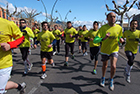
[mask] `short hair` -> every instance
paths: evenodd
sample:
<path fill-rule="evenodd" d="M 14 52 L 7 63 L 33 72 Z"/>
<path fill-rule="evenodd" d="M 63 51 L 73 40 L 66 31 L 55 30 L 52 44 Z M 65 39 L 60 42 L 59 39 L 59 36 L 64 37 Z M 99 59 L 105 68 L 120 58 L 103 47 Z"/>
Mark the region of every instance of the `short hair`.
<path fill-rule="evenodd" d="M 23 21 L 26 23 L 26 20 L 25 19 L 21 19 L 19 20 L 20 22 Z"/>
<path fill-rule="evenodd" d="M 130 24 L 131 26 L 132 22 L 136 21 L 137 22 L 139 21 L 135 20 L 131 20 Z"/>
<path fill-rule="evenodd" d="M 83 27 L 86 27 L 86 25 L 83 25 Z"/>
<path fill-rule="evenodd" d="M 97 23 L 98 26 L 99 24 L 96 20 L 95 22 L 94 20 L 93 25 Z"/>
<path fill-rule="evenodd" d="M 48 22 L 45 21 L 41 23 L 42 28 L 44 24 L 47 24 L 49 29 L 50 27 L 48 23 Z"/>
<path fill-rule="evenodd" d="M 67 24 L 72 22 L 70 21 L 68 21 Z"/>
<path fill-rule="evenodd" d="M 58 28 L 58 25 L 54 25 L 54 27 L 57 26 Z"/>

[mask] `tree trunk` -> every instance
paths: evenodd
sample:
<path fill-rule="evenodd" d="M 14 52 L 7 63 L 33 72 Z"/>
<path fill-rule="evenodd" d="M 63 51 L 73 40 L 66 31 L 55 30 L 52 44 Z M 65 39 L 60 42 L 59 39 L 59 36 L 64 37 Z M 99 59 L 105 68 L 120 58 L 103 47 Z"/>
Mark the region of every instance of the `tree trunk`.
<path fill-rule="evenodd" d="M 120 24 L 123 29 L 123 21 L 124 15 L 121 15 L 121 19 Z"/>

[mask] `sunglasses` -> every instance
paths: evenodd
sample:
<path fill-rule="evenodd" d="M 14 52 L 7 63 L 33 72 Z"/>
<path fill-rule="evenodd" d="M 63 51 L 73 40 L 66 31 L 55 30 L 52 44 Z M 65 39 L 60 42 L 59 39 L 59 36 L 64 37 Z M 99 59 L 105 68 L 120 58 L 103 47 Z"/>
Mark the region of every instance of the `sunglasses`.
<path fill-rule="evenodd" d="M 21 25 L 22 23 L 25 24 L 25 22 L 20 22 Z"/>

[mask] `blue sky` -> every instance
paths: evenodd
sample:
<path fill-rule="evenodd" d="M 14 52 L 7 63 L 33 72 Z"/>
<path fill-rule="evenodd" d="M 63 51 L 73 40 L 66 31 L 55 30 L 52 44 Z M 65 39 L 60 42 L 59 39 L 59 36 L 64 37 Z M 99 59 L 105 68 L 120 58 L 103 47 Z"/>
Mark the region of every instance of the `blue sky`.
<path fill-rule="evenodd" d="M 58 0 L 58 1 L 54 9 L 53 15 L 54 17 L 58 17 L 60 21 L 60 16 L 58 15 L 59 14 L 54 12 L 57 10 L 58 10 L 62 17 L 62 20 L 64 20 L 66 13 L 70 10 L 72 11 L 67 17 L 69 21 L 73 21 L 74 18 L 75 17 L 77 18 L 74 20 L 76 22 L 78 21 L 80 25 L 87 24 L 91 24 L 90 27 L 91 27 L 93 21 L 98 20 L 96 21 L 101 21 L 106 20 L 105 13 L 108 10 L 105 7 L 105 3 L 107 3 L 110 8 L 113 8 L 112 0 Z M 16 5 L 20 11 L 21 8 L 22 9 L 26 8 L 29 12 L 32 9 L 36 9 L 38 13 L 39 12 L 45 13 L 44 7 L 43 6 L 41 2 L 36 0 L 0 0 L 0 5 L 4 7 L 6 6 L 5 4 L 7 1 L 10 5 L 10 10 L 12 11 L 14 10 L 13 6 Z M 52 7 L 54 3 L 57 0 L 41 0 L 44 2 L 47 9 L 48 14 L 51 14 Z M 41 15 L 37 16 L 36 19 L 41 21 L 45 20 L 45 16 Z M 121 5 L 127 0 L 114 0 L 118 3 L 117 4 Z M 133 13 L 137 12 L 137 9 L 135 5 L 134 7 L 129 14 L 133 14 Z M 134 0 L 128 0 L 131 2 Z"/>

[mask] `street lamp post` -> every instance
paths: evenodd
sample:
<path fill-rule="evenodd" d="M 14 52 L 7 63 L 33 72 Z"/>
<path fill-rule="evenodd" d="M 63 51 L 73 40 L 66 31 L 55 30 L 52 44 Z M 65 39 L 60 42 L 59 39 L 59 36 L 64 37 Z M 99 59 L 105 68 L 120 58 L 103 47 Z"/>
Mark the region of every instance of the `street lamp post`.
<path fill-rule="evenodd" d="M 48 21 L 47 12 L 47 10 L 43 1 L 42 0 L 38 0 L 36 1 L 41 1 L 41 3 L 42 3 L 45 10 L 46 16 L 46 21 Z"/>
<path fill-rule="evenodd" d="M 56 4 L 58 0 L 56 0 L 52 8 L 51 13 L 51 22 L 50 26 L 51 26 L 53 22 L 53 17 L 52 19 L 53 15 L 53 11 Z"/>
<path fill-rule="evenodd" d="M 67 19 L 68 14 L 71 13 L 71 10 L 68 11 L 63 22 L 62 17 L 58 11 L 56 10 L 55 12 L 59 14 L 62 24 L 63 30 L 65 28 L 64 24 L 66 19 Z"/>

